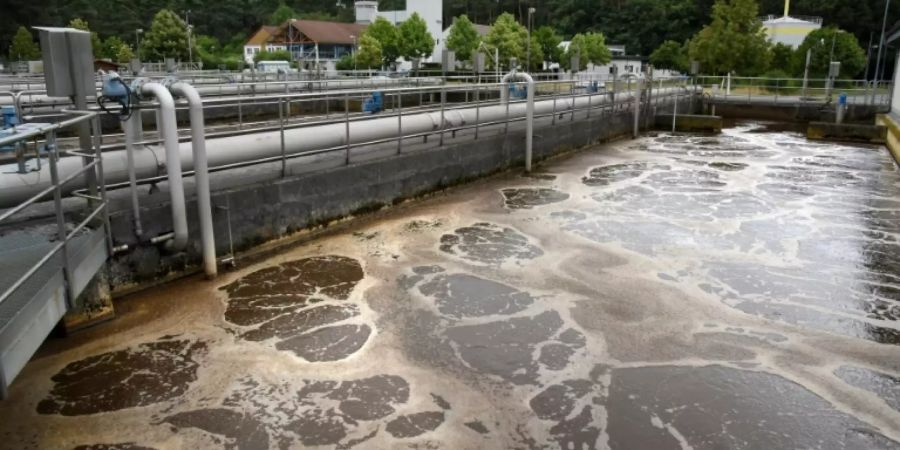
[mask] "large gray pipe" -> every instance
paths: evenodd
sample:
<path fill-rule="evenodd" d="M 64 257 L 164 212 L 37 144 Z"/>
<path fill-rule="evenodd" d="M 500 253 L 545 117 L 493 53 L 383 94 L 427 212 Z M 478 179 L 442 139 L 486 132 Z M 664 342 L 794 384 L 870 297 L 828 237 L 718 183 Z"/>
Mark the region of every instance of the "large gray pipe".
<path fill-rule="evenodd" d="M 213 149 L 208 156 L 209 167 L 215 167 L 282 155 L 280 131 L 273 131 L 209 139 L 208 147 Z M 330 124 L 284 130 L 285 153 L 292 154 L 348 145 L 345 123 Z M 25 174 L 11 173 L 0 174 L 0 207 L 15 206 L 49 185 L 48 165 L 43 165 L 42 170 Z M 179 144 L 177 153 L 167 152 L 164 156 L 158 148 L 149 146 L 150 151 L 135 152 L 135 172 L 139 178 L 156 176 L 158 161 L 166 161 L 170 174 L 179 160 L 185 171 L 193 169 L 192 143 L 187 142 Z M 445 111 L 443 129 L 475 124 L 477 116 L 480 124 L 504 121 L 507 116 L 507 105 L 499 104 L 493 106 L 473 107 Z M 397 116 L 350 122 L 349 144 L 358 144 L 397 137 Z M 597 107 L 611 101 L 609 94 L 599 94 L 591 96 L 560 98 L 534 102 L 534 115 L 564 114 L 575 108 Z M 416 134 L 441 131 L 441 112 L 431 112 L 402 116 L 403 134 Z M 114 184 L 129 180 L 125 150 L 104 152 L 103 163 L 106 183 Z M 58 165 L 60 177 L 65 177 L 81 168 L 81 159 L 77 157 L 60 158 Z M 526 103 L 509 103 L 509 119 L 523 118 L 527 112 Z M 620 104 L 634 98 L 631 92 L 615 94 L 615 101 Z M 664 96 L 680 88 L 663 89 Z M 174 182 L 182 189 L 180 175 Z"/>
<path fill-rule="evenodd" d="M 202 100 L 196 89 L 188 84 L 179 82 L 171 85 L 170 89 L 176 95 L 184 97 L 189 104 L 192 141 L 193 164 L 197 194 L 198 211 L 200 226 L 202 254 L 205 273 L 208 278 L 214 278 L 217 274 L 217 268 L 213 227 L 207 156 L 205 142 L 205 133 L 204 116 Z"/>
<path fill-rule="evenodd" d="M 167 243 L 169 250 L 180 251 L 186 247 L 188 235 L 184 189 L 182 175 L 182 156 L 178 141 L 177 124 L 174 99 L 166 87 L 158 83 L 147 83 L 142 86 L 141 91 L 143 95 L 153 95 L 159 104 L 160 128 L 166 154 L 165 163 L 170 193 L 174 238 Z M 137 161 L 135 161 L 135 171 L 137 168 Z M 107 179 L 107 183 L 114 182 Z M 104 156 L 104 162 L 108 159 Z"/>

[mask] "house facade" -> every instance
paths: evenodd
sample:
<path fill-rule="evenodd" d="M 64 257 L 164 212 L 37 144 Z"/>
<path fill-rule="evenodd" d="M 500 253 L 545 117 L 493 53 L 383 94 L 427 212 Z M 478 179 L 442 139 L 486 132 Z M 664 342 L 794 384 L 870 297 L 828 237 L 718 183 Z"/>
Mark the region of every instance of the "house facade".
<path fill-rule="evenodd" d="M 299 62 L 304 69 L 311 70 L 319 69 L 327 71 L 333 71 L 337 62 L 346 55 L 352 54 L 360 36 L 365 31 L 366 25 L 362 24 L 324 21 L 292 19 L 277 27 L 264 26 L 253 35 L 244 46 L 244 58 L 250 65 L 259 51 L 269 51 L 284 50 L 290 52 L 293 60 Z"/>

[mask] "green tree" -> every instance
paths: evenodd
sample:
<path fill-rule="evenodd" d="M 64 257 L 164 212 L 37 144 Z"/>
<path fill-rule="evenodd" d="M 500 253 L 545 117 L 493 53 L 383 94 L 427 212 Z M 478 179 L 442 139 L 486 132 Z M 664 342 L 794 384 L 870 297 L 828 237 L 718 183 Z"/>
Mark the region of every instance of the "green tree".
<path fill-rule="evenodd" d="M 92 31 L 89 27 L 88 22 L 80 18 L 74 18 L 68 23 L 68 27 L 84 31 L 90 32 L 92 48 L 94 58 L 103 58 L 108 57 L 105 53 L 101 40 L 97 32 Z"/>
<path fill-rule="evenodd" d="M 267 23 L 270 25 L 274 25 L 276 26 L 281 25 L 291 19 L 297 17 L 297 13 L 293 9 L 287 5 L 282 1 L 275 10 L 269 17 Z"/>
<path fill-rule="evenodd" d="M 446 42 L 446 47 L 450 50 L 454 51 L 458 61 L 470 61 L 478 47 L 480 42 L 480 36 L 467 15 L 463 14 L 455 19 L 452 26 Z"/>
<path fill-rule="evenodd" d="M 496 20 L 484 40 L 486 46 L 492 52 L 496 49 L 499 53 L 499 62 L 501 67 L 508 68 L 509 58 L 517 58 L 520 62 L 524 59 L 526 51 L 526 45 L 528 37 L 527 29 L 516 21 L 513 15 L 508 13 L 502 13 Z"/>
<path fill-rule="evenodd" d="M 609 63 L 612 57 L 611 53 L 606 45 L 604 35 L 600 33 L 589 32 L 585 34 L 576 34 L 572 39 L 569 46 L 564 63 L 566 68 L 570 64 L 571 58 L 577 55 L 580 55 L 580 63 L 582 67 L 589 63 L 596 65 L 603 65 Z"/>
<path fill-rule="evenodd" d="M 379 44 L 382 57 L 382 65 L 389 66 L 395 62 L 401 55 L 400 38 L 400 33 L 397 27 L 383 17 L 378 17 L 366 30 L 363 36 L 369 36 L 375 39 Z"/>
<path fill-rule="evenodd" d="M 354 57 L 348 53 L 343 56 L 336 62 L 335 66 L 336 70 L 343 71 L 348 71 L 354 69 Z"/>
<path fill-rule="evenodd" d="M 130 45 L 124 44 L 118 48 L 117 53 L 113 57 L 114 61 L 119 62 L 130 62 L 134 58 L 134 54 L 132 49 Z"/>
<path fill-rule="evenodd" d="M 549 26 L 541 26 L 533 33 L 533 37 L 535 38 L 543 56 L 543 61 L 550 63 L 560 63 L 563 57 L 563 50 L 560 45 L 564 39 L 557 33 L 555 29 Z"/>
<path fill-rule="evenodd" d="M 9 59 L 15 61 L 35 60 L 41 58 L 41 53 L 39 47 L 35 42 L 31 33 L 24 26 L 20 26 L 13 38 L 9 54 Z"/>
<path fill-rule="evenodd" d="M 154 17 L 149 31 L 144 36 L 141 42 L 141 54 L 144 59 L 160 61 L 166 58 L 174 58 L 178 60 L 186 60 L 188 56 L 188 33 L 187 26 L 181 18 L 170 10 L 161 9 Z"/>
<path fill-rule="evenodd" d="M 432 54 L 434 45 L 434 40 L 428 31 L 426 22 L 417 13 L 413 13 L 410 17 L 399 26 L 401 56 L 410 61 L 417 59 L 426 58 Z"/>
<path fill-rule="evenodd" d="M 355 64 L 358 69 L 368 69 L 380 67 L 383 61 L 383 57 L 381 45 L 377 39 L 365 33 L 360 38 L 358 47 L 354 56 L 355 60 Z"/>
<path fill-rule="evenodd" d="M 781 43 L 777 43 L 772 46 L 772 58 L 770 66 L 772 69 L 781 71 L 788 74 L 793 73 L 796 71 L 795 50 L 791 46 Z"/>
<path fill-rule="evenodd" d="M 124 41 L 117 36 L 111 36 L 102 42 L 101 51 L 99 55 L 95 54 L 95 57 L 100 57 L 115 60 L 120 51 L 122 46 L 128 46 Z"/>
<path fill-rule="evenodd" d="M 688 57 L 686 51 L 685 46 L 675 41 L 668 40 L 664 42 L 650 55 L 650 61 L 653 66 L 657 68 L 673 70 L 682 72 L 686 72 L 689 67 Z"/>
<path fill-rule="evenodd" d="M 735 73 L 741 75 L 750 76 L 760 74 L 768 68 L 771 58 L 770 45 L 762 24 L 758 17 L 758 7 L 755 0 L 717 0 L 713 7 L 711 23 L 705 27 L 691 40 L 689 54 L 691 59 L 699 61 L 705 71 L 717 74 Z"/>
<path fill-rule="evenodd" d="M 794 58 L 795 73 L 799 75 L 803 73 L 805 66 L 805 57 L 807 50 L 811 49 L 810 76 L 816 78 L 823 78 L 827 76 L 832 45 L 834 43 L 833 61 L 841 62 L 840 78 L 852 78 L 860 75 L 865 66 L 865 53 L 859 44 L 855 36 L 842 30 L 832 27 L 828 27 L 813 31 L 806 37 L 795 53 Z"/>

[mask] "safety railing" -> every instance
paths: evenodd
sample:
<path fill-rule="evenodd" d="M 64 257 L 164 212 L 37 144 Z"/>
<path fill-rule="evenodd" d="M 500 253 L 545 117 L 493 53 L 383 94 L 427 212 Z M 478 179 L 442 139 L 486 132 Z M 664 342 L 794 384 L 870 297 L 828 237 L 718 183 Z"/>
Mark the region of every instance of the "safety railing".
<path fill-rule="evenodd" d="M 65 111 L 68 119 L 42 127 L 0 138 L 0 147 L 19 144 L 43 136 L 42 144 L 46 161 L 49 166 L 51 182 L 49 186 L 17 205 L 0 213 L 0 225 L 7 222 L 31 207 L 52 197 L 56 230 L 53 244 L 14 281 L 7 286 L 0 286 L 0 304 L 6 302 L 13 296 L 36 274 L 54 261 L 60 255 L 57 269 L 62 272 L 66 283 L 70 285 L 73 269 L 70 265 L 69 251 L 70 243 L 81 233 L 93 223 L 97 223 L 104 228 L 107 250 L 111 252 L 112 242 L 102 158 L 100 126 L 98 113 L 87 111 Z M 60 155 L 56 142 L 57 135 L 60 131 L 78 126 L 89 121 L 93 134 L 92 148 L 88 152 L 76 151 L 67 152 L 71 155 L 83 157 L 84 164 L 79 169 L 60 179 L 58 167 Z M 88 192 L 76 195 L 87 201 L 87 209 L 74 220 L 78 220 L 73 226 L 69 226 L 63 202 L 63 187 L 80 179 L 97 181 Z M 67 301 L 70 307 L 74 299 L 72 295 L 67 295 Z"/>
<path fill-rule="evenodd" d="M 256 123 L 254 127 L 217 133 L 207 133 L 207 139 L 241 134 L 277 131 L 280 135 L 280 155 L 209 167 L 210 173 L 268 163 L 280 163 L 281 176 L 287 176 L 287 164 L 289 160 L 326 154 L 342 153 L 345 165 L 352 163 L 352 149 L 395 143 L 396 154 L 402 154 L 413 139 L 421 139 L 425 142 L 432 138 L 441 146 L 462 132 L 469 132 L 472 139 L 479 139 L 486 129 L 508 134 L 511 123 L 526 121 L 525 117 L 513 117 L 509 115 L 510 106 L 525 103 L 525 99 L 512 99 L 505 104 L 500 100 L 499 91 L 510 86 L 524 87 L 524 83 L 516 82 L 509 85 L 497 83 L 463 84 L 379 90 L 383 98 L 382 110 L 375 114 L 361 112 L 362 105 L 371 98 L 372 90 L 347 90 L 338 92 L 273 94 L 255 97 L 250 104 L 276 105 L 278 117 L 275 121 Z M 633 91 L 637 84 L 633 78 L 619 79 L 604 76 L 596 78 L 605 84 L 584 84 L 582 80 L 540 81 L 535 83 L 535 102 L 554 101 L 550 112 L 535 115 L 535 119 L 549 119 L 552 125 L 564 120 L 573 121 L 577 118 L 600 117 L 618 112 L 633 110 L 634 101 L 599 101 L 600 97 Z M 652 120 L 652 111 L 670 106 L 675 101 L 695 95 L 689 90 L 690 80 L 682 77 L 655 80 L 645 85 L 641 124 L 646 127 Z M 285 139 L 285 131 L 330 124 L 344 124 L 344 143 L 337 146 L 294 152 L 288 151 Z M 385 139 L 355 140 L 351 124 L 385 118 L 396 118 L 397 135 Z M 430 131 L 414 133 L 403 129 L 403 117 L 422 113 L 439 113 L 438 126 Z M 471 109 L 475 110 L 475 122 L 453 125 L 447 119 L 455 110 Z M 507 116 L 498 120 L 483 120 L 480 112 L 483 108 L 507 104 Z M 223 99 L 204 100 L 205 108 L 228 107 L 232 104 Z M 139 179 L 137 184 L 150 184 L 165 181 L 165 175 Z M 146 145 L 159 144 L 157 137 L 135 143 Z M 108 187 L 121 189 L 130 185 L 126 181 Z M 587 105 L 577 106 L 583 98 L 589 98 Z M 193 171 L 185 171 L 182 175 L 191 176 Z"/>
<path fill-rule="evenodd" d="M 805 80 L 801 78 L 730 77 L 726 76 L 697 76 L 697 83 L 702 86 L 714 101 L 755 104 L 824 104 L 836 102 L 841 94 L 846 95 L 847 103 L 853 105 L 870 105 L 878 107 L 889 107 L 893 85 L 891 81 L 881 81 L 846 79 L 832 79 L 811 78 Z"/>

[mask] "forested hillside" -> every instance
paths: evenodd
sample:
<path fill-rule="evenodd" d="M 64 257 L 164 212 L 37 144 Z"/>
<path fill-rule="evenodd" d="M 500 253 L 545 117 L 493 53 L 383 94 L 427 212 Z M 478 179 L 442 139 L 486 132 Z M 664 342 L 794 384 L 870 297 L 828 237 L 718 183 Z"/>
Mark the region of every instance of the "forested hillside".
<path fill-rule="evenodd" d="M 280 3 L 284 3 L 303 17 L 353 21 L 353 0 L 10 0 L 6 0 L 0 20 L 0 53 L 5 53 L 18 26 L 51 25 L 63 26 L 74 18 L 84 19 L 101 38 L 116 36 L 129 43 L 133 42 L 135 28 L 148 28 L 155 13 L 166 7 L 182 16 L 188 11 L 196 34 L 214 37 L 223 44 L 231 42 L 236 44 L 269 19 Z M 604 33 L 608 43 L 622 43 L 628 46 L 629 52 L 648 55 L 665 40 L 681 42 L 695 34 L 708 20 L 713 0 L 444 0 L 444 23 L 449 24 L 453 17 L 466 13 L 473 23 L 491 24 L 501 12 L 509 12 L 521 20 L 530 5 L 536 7 L 535 26 L 549 25 L 567 39 L 577 33 L 596 31 Z M 823 16 L 826 25 L 833 25 L 853 33 L 864 47 L 868 43 L 871 33 L 880 31 L 884 0 L 792 0 L 792 14 Z M 761 14 L 780 14 L 783 9 L 783 0 L 759 0 Z M 405 0 L 381 0 L 381 9 L 403 8 Z M 889 25 L 900 19 L 900 6 L 890 13 Z"/>

